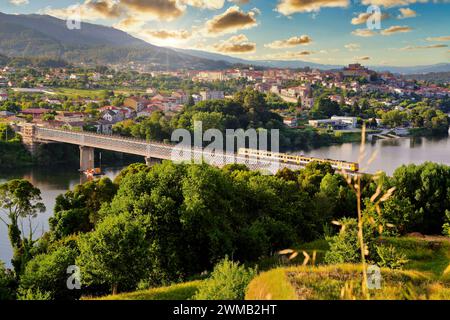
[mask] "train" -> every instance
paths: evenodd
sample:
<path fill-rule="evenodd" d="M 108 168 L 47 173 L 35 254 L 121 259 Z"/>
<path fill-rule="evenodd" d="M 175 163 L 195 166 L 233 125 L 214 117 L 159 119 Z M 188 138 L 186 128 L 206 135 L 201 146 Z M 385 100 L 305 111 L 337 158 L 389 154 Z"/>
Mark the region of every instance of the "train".
<path fill-rule="evenodd" d="M 355 162 L 351 162 L 338 160 L 317 158 L 313 157 L 308 157 L 295 155 L 291 155 L 284 153 L 278 153 L 269 151 L 252 149 L 245 148 L 241 148 L 237 151 L 240 156 L 253 157 L 257 157 L 263 159 L 275 159 L 281 162 L 294 164 L 301 165 L 305 165 L 311 162 L 328 163 L 332 166 L 333 169 L 340 171 L 342 170 L 350 172 L 359 172 L 359 164 Z"/>

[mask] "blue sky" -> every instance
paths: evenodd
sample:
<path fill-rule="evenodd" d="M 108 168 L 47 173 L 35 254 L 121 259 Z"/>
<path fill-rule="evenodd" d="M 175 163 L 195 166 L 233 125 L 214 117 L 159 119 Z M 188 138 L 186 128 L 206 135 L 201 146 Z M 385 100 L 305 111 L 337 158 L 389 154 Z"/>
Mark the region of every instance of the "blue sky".
<path fill-rule="evenodd" d="M 62 18 L 80 13 L 82 20 L 115 27 L 154 44 L 197 49 L 230 55 L 247 59 L 300 60 L 329 64 L 343 64 L 358 62 L 368 65 L 423 65 L 450 61 L 450 2 L 446 0 L 439 1 L 393 0 L 362 0 L 358 1 L 342 0 L 139 0 L 59 0 L 0 0 L 0 11 L 7 13 L 46 13 Z M 368 30 L 365 21 L 370 14 L 363 15 L 371 3 L 379 6 L 382 17 L 380 30 Z M 71 6 L 79 4 L 76 10 Z"/>

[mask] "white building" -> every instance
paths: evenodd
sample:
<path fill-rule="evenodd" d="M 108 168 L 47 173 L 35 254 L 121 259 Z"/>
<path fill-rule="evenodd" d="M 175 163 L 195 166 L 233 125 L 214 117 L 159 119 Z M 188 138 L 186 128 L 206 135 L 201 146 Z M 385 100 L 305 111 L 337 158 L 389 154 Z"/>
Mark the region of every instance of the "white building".
<path fill-rule="evenodd" d="M 218 100 L 223 99 L 225 98 L 224 93 L 223 91 L 212 91 L 206 90 L 208 91 L 204 91 L 200 92 L 200 96 L 202 97 L 202 101 L 211 100 Z"/>

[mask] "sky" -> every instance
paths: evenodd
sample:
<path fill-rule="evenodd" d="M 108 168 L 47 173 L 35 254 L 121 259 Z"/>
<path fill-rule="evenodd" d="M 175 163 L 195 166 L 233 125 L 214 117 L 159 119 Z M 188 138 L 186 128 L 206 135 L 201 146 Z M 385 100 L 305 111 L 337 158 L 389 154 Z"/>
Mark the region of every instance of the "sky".
<path fill-rule="evenodd" d="M 411 66 L 450 62 L 450 0 L 170 0 L 0 0 L 0 12 L 15 14 L 40 13 L 66 19 L 80 16 L 82 21 L 111 26 L 156 45 L 202 50 L 252 60 L 299 60 L 325 64 L 345 64 L 358 62 L 367 65 Z"/>

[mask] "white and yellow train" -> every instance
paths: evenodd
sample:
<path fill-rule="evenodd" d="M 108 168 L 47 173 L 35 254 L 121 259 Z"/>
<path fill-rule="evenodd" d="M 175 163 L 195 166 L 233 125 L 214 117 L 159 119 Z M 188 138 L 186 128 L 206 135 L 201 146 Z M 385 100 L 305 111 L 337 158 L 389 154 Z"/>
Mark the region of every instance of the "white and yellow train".
<path fill-rule="evenodd" d="M 291 155 L 284 153 L 277 153 L 269 151 L 251 149 L 243 148 L 238 149 L 238 154 L 242 156 L 253 157 L 257 157 L 263 159 L 275 159 L 281 162 L 294 164 L 301 165 L 305 165 L 311 162 L 328 163 L 336 170 L 342 170 L 352 172 L 359 172 L 359 167 L 358 163 L 338 160 L 326 159 L 310 157 Z"/>

